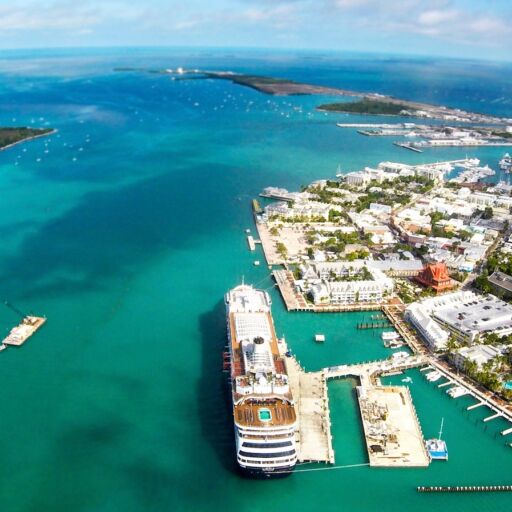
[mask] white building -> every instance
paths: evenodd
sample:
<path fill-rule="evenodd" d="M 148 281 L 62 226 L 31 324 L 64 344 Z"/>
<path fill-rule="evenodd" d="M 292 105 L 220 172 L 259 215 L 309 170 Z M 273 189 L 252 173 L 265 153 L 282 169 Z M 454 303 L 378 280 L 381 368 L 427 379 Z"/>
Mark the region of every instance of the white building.
<path fill-rule="evenodd" d="M 360 302 L 379 303 L 385 299 L 387 293 L 393 292 L 392 281 L 388 278 L 375 280 L 347 281 L 328 281 L 317 283 L 310 288 L 311 295 L 315 304 L 330 304 L 334 305 L 343 304 L 352 304 Z"/>
<path fill-rule="evenodd" d="M 492 295 L 485 296 L 466 291 L 459 291 L 419 301 L 412 304 L 406 309 L 406 317 L 416 328 L 434 350 L 439 350 L 445 347 L 449 334 L 453 335 L 456 339 L 465 343 L 473 344 L 483 335 L 490 333 L 495 333 L 501 336 L 512 334 L 512 306 Z M 440 331 L 435 325 L 441 328 Z"/>
<path fill-rule="evenodd" d="M 458 369 L 463 370 L 466 362 L 468 361 L 476 363 L 479 369 L 482 369 L 483 365 L 489 362 L 497 356 L 502 355 L 503 351 L 499 348 L 492 345 L 473 345 L 475 346 L 463 347 L 457 350 L 452 356 L 453 362 Z"/>
<path fill-rule="evenodd" d="M 394 289 L 394 281 L 385 275 L 381 270 L 367 267 L 365 261 L 360 260 L 352 262 L 316 262 L 312 265 L 302 265 L 300 269 L 303 280 L 313 283 L 307 286 L 315 304 L 350 304 L 360 302 L 382 302 L 388 294 L 392 293 Z"/>

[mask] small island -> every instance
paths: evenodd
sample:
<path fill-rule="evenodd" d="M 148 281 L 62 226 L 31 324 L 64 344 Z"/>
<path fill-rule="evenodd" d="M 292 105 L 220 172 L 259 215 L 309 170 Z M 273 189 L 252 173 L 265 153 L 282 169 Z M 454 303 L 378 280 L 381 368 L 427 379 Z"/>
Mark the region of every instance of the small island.
<path fill-rule="evenodd" d="M 17 127 L 0 127 L 0 151 L 19 143 L 39 137 L 51 134 L 56 131 L 52 128 L 39 128 Z"/>
<path fill-rule="evenodd" d="M 405 111 L 409 112 L 410 110 L 406 104 L 392 101 L 378 100 L 363 98 L 363 100 L 351 102 L 340 102 L 323 104 L 318 106 L 317 109 L 319 110 L 331 112 L 339 112 L 376 115 L 400 115 Z"/>

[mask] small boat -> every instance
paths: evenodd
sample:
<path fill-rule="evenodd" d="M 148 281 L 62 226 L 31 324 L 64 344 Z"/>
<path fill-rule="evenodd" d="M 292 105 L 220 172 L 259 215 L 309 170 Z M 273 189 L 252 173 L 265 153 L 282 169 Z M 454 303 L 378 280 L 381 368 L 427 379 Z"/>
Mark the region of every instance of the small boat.
<path fill-rule="evenodd" d="M 509 154 L 507 152 L 499 162 L 499 166 L 501 170 L 503 170 L 507 172 L 512 172 L 512 158 Z"/>
<path fill-rule="evenodd" d="M 437 438 L 426 440 L 426 448 L 430 456 L 431 460 L 448 460 L 448 453 L 447 446 L 445 441 L 441 439 L 444 421 L 444 418 L 442 418 L 441 423 L 439 434 Z"/>
<path fill-rule="evenodd" d="M 390 356 L 391 360 L 396 361 L 402 359 L 406 359 L 410 355 L 408 352 L 404 351 L 399 351 L 394 353 Z"/>
<path fill-rule="evenodd" d="M 461 386 L 455 386 L 455 387 L 448 389 L 447 392 L 452 398 L 457 398 L 465 395 L 469 393 L 468 392 L 467 389 Z"/>
<path fill-rule="evenodd" d="M 255 266 L 259 266 L 260 265 L 260 261 L 259 260 L 255 260 L 254 263 Z"/>
<path fill-rule="evenodd" d="M 400 380 L 403 382 L 406 383 L 412 383 L 412 378 L 408 376 Z"/>
<path fill-rule="evenodd" d="M 426 375 L 427 380 L 428 380 L 431 382 L 435 382 L 441 378 L 442 377 L 441 373 L 437 371 L 434 371 L 427 374 Z"/>
<path fill-rule="evenodd" d="M 315 342 L 320 343 L 326 342 L 325 341 L 325 335 L 321 334 L 316 334 L 315 337 Z"/>
<path fill-rule="evenodd" d="M 399 333 L 398 333 L 394 331 L 383 331 L 381 335 L 382 340 L 386 341 L 390 341 L 398 339 L 400 337 Z"/>

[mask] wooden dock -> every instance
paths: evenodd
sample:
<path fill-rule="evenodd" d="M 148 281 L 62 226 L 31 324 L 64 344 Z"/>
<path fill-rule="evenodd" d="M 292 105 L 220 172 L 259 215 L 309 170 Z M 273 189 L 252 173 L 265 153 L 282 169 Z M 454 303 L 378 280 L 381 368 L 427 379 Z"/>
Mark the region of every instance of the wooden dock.
<path fill-rule="evenodd" d="M 46 322 L 46 318 L 34 316 L 26 316 L 20 324 L 12 329 L 6 338 L 2 342 L 2 344 L 14 346 L 20 346 L 29 338 Z"/>

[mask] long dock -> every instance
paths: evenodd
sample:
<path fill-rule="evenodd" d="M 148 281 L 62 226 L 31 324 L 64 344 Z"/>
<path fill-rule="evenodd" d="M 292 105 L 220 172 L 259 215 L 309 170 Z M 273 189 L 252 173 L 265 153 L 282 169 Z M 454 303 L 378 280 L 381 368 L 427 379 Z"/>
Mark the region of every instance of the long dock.
<path fill-rule="evenodd" d="M 296 439 L 298 450 L 298 462 L 321 462 L 334 464 L 335 459 L 332 444 L 331 425 L 325 371 L 306 372 L 300 365 L 294 356 L 287 356 L 285 360 L 290 387 L 296 406 L 296 411 L 298 415 L 298 430 L 296 434 Z M 287 351 L 285 341 L 280 341 L 280 351 Z"/>
<path fill-rule="evenodd" d="M 46 318 L 34 316 L 26 316 L 20 324 L 12 329 L 6 338 L 2 342 L 2 344 L 16 346 L 21 346 L 29 338 L 46 322 Z"/>
<path fill-rule="evenodd" d="M 363 387 L 369 387 L 377 383 L 378 376 L 397 372 L 401 372 L 406 370 L 423 366 L 427 364 L 427 360 L 424 356 L 418 355 L 414 355 L 403 358 L 380 360 L 357 364 L 347 365 L 340 365 L 327 368 L 325 370 L 327 378 L 357 377 Z"/>
<path fill-rule="evenodd" d="M 512 492 L 512 485 L 482 485 L 480 486 L 421 486 L 417 487 L 417 491 L 423 493 L 440 492 L 444 493 L 469 492 Z"/>

